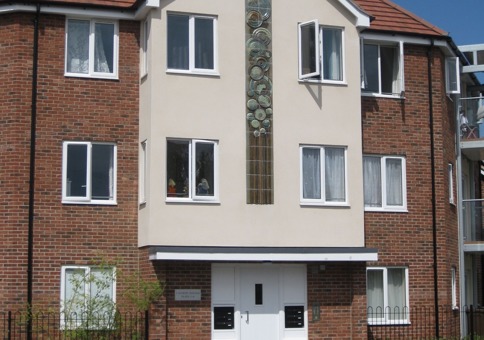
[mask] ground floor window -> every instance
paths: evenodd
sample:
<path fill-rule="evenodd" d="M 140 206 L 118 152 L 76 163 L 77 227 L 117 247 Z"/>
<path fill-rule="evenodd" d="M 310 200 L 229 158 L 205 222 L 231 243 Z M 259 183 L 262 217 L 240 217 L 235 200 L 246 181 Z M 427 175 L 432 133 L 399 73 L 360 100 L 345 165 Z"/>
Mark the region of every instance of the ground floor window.
<path fill-rule="evenodd" d="M 375 267 L 367 269 L 367 299 L 368 323 L 407 323 L 409 319 L 408 280 L 408 268 L 402 267 Z"/>

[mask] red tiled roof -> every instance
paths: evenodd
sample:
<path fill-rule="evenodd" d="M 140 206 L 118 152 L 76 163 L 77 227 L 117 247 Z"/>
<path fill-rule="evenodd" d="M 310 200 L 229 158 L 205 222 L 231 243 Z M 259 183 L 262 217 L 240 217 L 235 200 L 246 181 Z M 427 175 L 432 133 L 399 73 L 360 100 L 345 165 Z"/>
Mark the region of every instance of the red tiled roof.
<path fill-rule="evenodd" d="M 437 36 L 448 36 L 447 32 L 429 23 L 423 19 L 388 0 L 354 0 L 352 1 L 367 13 L 375 19 L 371 21 L 369 30 L 398 32 L 422 35 Z"/>
<path fill-rule="evenodd" d="M 38 3 L 42 4 L 63 5 L 71 6 L 98 7 L 121 8 L 128 8 L 134 6 L 139 2 L 136 0 L 41 0 L 35 1 L 29 0 L 25 1 L 9 0 L 0 0 L 0 4 L 33 4 Z"/>

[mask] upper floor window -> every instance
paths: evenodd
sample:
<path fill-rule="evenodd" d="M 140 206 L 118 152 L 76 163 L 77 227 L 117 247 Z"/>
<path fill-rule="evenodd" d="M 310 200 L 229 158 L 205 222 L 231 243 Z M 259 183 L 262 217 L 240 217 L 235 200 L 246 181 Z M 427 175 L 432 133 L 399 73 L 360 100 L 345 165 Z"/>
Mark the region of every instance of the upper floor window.
<path fill-rule="evenodd" d="M 408 280 L 408 269 L 404 267 L 376 267 L 374 268 L 367 268 L 367 299 L 368 321 L 371 324 L 392 324 L 409 323 L 409 318 Z"/>
<path fill-rule="evenodd" d="M 344 82 L 343 41 L 343 29 L 335 27 L 319 26 L 318 21 L 314 20 L 298 24 L 299 46 L 299 79 L 314 79 L 322 81 Z"/>
<path fill-rule="evenodd" d="M 460 80 L 459 57 L 448 57 L 445 64 L 446 68 L 446 92 L 452 94 L 460 94 Z"/>
<path fill-rule="evenodd" d="M 175 70 L 179 72 L 208 73 L 215 73 L 217 69 L 216 50 L 216 18 L 207 16 L 175 14 L 168 14 L 167 17 L 167 66 L 168 70 Z"/>
<path fill-rule="evenodd" d="M 400 96 L 404 89 L 403 80 L 403 48 L 402 44 L 390 44 L 364 43 L 363 48 L 363 56 L 362 92 L 384 95 Z"/>
<path fill-rule="evenodd" d="M 364 156 L 363 160 L 364 178 L 364 196 L 365 210 L 378 210 L 401 211 L 406 209 L 406 187 L 405 164 L 405 158 L 401 157 L 381 156 Z"/>
<path fill-rule="evenodd" d="M 311 146 L 300 146 L 301 160 L 301 188 L 300 199 L 302 204 L 315 204 L 342 205 L 347 203 L 346 190 L 346 147 Z"/>
<path fill-rule="evenodd" d="M 147 19 L 142 24 L 141 28 L 142 28 L 141 52 L 141 76 L 144 76 L 148 74 L 148 45 L 149 41 L 150 23 Z"/>
<path fill-rule="evenodd" d="M 112 204 L 116 203 L 116 145 L 109 143 L 79 142 L 63 142 L 63 168 L 62 199 L 63 203 L 81 203 Z"/>
<path fill-rule="evenodd" d="M 114 267 L 67 266 L 63 266 L 61 272 L 61 325 L 68 329 L 89 327 L 91 329 L 95 329 L 104 328 L 109 325 L 116 310 L 115 306 L 116 296 L 116 276 Z"/>
<path fill-rule="evenodd" d="M 454 204 L 455 204 L 454 191 L 454 174 L 453 165 L 454 164 L 450 163 L 448 165 L 448 175 L 449 181 L 448 179 L 449 191 L 449 203 Z"/>
<path fill-rule="evenodd" d="M 87 77 L 110 78 L 117 78 L 118 51 L 118 22 L 95 20 L 71 19 L 67 19 L 66 48 L 66 52 L 65 69 L 66 75 Z"/>
<path fill-rule="evenodd" d="M 167 201 L 214 201 L 218 199 L 218 144 L 216 141 L 183 139 L 169 139 L 167 142 Z"/>

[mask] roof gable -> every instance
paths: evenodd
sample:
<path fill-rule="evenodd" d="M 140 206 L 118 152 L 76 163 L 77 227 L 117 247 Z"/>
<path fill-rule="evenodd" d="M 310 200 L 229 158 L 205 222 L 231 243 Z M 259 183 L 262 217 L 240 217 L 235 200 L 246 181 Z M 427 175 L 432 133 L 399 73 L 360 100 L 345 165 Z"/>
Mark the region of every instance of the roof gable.
<path fill-rule="evenodd" d="M 434 36 L 448 36 L 447 32 L 433 25 L 421 18 L 388 0 L 353 0 L 357 5 L 374 18 L 371 22 L 369 30 L 404 33 L 411 34 Z"/>

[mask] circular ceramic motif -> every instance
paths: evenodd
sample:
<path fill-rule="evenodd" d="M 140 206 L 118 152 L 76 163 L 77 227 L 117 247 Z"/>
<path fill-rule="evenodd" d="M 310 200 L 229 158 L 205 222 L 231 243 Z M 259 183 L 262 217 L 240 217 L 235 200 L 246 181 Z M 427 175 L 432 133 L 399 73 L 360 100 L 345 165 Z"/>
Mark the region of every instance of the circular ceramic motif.
<path fill-rule="evenodd" d="M 255 130 L 253 133 L 253 134 L 255 137 L 259 137 L 260 135 L 260 134 L 259 130 Z"/>
<path fill-rule="evenodd" d="M 270 1 L 268 0 L 249 0 L 247 4 L 247 9 L 250 10 L 257 11 L 262 14 L 261 15 L 263 20 L 267 20 L 271 15 L 271 8 Z"/>
<path fill-rule="evenodd" d="M 266 134 L 266 129 L 264 128 L 260 128 L 260 130 L 259 130 L 261 135 Z"/>
<path fill-rule="evenodd" d="M 249 26 L 253 28 L 257 28 L 261 26 L 263 22 L 263 15 L 259 12 L 255 10 L 251 10 L 250 12 L 249 10 L 246 16 L 246 21 Z"/>
<path fill-rule="evenodd" d="M 252 35 L 252 36 L 266 45 L 266 46 L 270 44 L 271 40 L 271 32 L 267 29 L 262 27 L 258 27 L 260 28 L 255 29 Z"/>
<path fill-rule="evenodd" d="M 255 128 L 259 128 L 260 126 L 260 122 L 257 120 L 253 120 L 250 122 L 252 127 Z"/>
<path fill-rule="evenodd" d="M 246 117 L 248 121 L 251 121 L 255 119 L 255 117 L 253 113 L 252 112 L 248 112 Z"/>
<path fill-rule="evenodd" d="M 258 101 L 260 105 L 261 106 L 265 108 L 271 106 L 271 100 L 269 96 L 267 95 L 261 95 L 258 97 Z"/>
<path fill-rule="evenodd" d="M 261 121 L 265 119 L 266 115 L 265 110 L 260 108 L 255 111 L 255 118 Z"/>
<path fill-rule="evenodd" d="M 249 71 L 250 77 L 254 80 L 259 80 L 263 78 L 264 74 L 264 72 L 262 68 L 256 65 L 256 66 L 251 67 L 250 72 Z"/>
<path fill-rule="evenodd" d="M 250 80 L 249 85 L 249 91 L 253 91 L 255 94 L 259 95 L 263 94 L 270 95 L 272 92 L 272 84 L 270 79 L 266 76 L 265 76 L 261 79 L 256 81 L 254 80 Z"/>
<path fill-rule="evenodd" d="M 247 49 L 248 54 L 253 57 L 257 57 L 266 54 L 266 46 L 261 41 L 254 39 L 250 38 L 246 43 Z"/>
<path fill-rule="evenodd" d="M 269 128 L 271 124 L 270 125 L 270 120 L 267 119 L 262 122 L 262 126 L 267 129 L 268 128 Z"/>
<path fill-rule="evenodd" d="M 257 101 L 258 100 L 253 99 L 249 99 L 247 102 L 247 107 L 250 108 L 248 109 L 253 111 L 256 110 L 259 106 L 259 105 Z"/>
<path fill-rule="evenodd" d="M 273 114 L 273 112 L 272 108 L 268 108 L 264 111 L 267 113 L 265 114 L 269 116 Z"/>
<path fill-rule="evenodd" d="M 270 64 L 268 60 L 264 57 L 259 57 L 255 59 L 255 64 L 265 71 L 266 71 L 270 68 Z"/>

